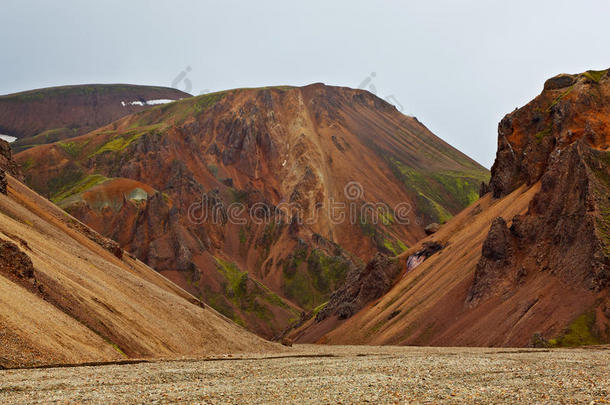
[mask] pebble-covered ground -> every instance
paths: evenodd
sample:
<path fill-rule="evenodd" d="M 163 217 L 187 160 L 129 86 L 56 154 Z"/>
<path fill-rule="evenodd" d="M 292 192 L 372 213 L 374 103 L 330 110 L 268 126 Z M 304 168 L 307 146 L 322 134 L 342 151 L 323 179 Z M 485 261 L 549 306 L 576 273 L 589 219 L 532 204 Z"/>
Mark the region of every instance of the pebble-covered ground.
<path fill-rule="evenodd" d="M 552 350 L 463 348 L 435 348 L 298 345 L 291 352 L 272 355 L 261 354 L 220 359 L 165 361 L 120 365 L 0 371 L 0 403 L 148 403 L 276 403 L 280 404 L 329 403 L 443 403 L 610 403 L 610 348 Z"/>

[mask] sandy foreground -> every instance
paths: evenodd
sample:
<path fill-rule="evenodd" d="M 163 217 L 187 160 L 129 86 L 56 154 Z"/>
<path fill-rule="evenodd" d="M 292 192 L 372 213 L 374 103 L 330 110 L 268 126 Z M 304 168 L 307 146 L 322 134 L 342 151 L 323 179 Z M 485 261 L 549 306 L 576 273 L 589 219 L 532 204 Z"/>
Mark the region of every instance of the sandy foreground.
<path fill-rule="evenodd" d="M 333 346 L 297 345 L 289 352 L 271 355 L 259 354 L 230 356 L 214 359 L 160 361 L 132 364 L 36 369 L 0 370 L 0 403 L 296 403 L 428 403 L 451 402 L 498 403 L 610 403 L 610 347 L 556 350 L 514 349 Z"/>

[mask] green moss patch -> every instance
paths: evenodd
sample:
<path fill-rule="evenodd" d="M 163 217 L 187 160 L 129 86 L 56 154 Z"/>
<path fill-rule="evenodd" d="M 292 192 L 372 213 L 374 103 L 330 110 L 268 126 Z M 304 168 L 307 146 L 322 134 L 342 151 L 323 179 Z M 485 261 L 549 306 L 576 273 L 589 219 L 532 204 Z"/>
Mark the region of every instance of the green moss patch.
<path fill-rule="evenodd" d="M 401 241 L 399 240 L 395 240 L 386 238 L 383 242 L 384 247 L 395 256 L 398 255 L 408 249 L 406 245 Z"/>
<path fill-rule="evenodd" d="M 143 112 L 139 113 L 140 117 L 136 124 L 140 126 L 162 121 L 180 123 L 191 117 L 198 115 L 210 109 L 226 96 L 230 91 L 219 91 L 221 92 L 210 93 L 165 104 L 153 107 Z"/>
<path fill-rule="evenodd" d="M 557 104 L 572 91 L 575 85 L 571 85 L 568 89 L 563 92 L 557 97 L 554 99 L 546 110 L 547 113 L 551 111 L 552 107 L 553 107 Z"/>
<path fill-rule="evenodd" d="M 83 142 L 67 141 L 69 142 L 58 142 L 57 145 L 66 153 L 73 158 L 77 158 L 86 145 L 90 142 L 87 140 Z"/>
<path fill-rule="evenodd" d="M 93 157 L 107 152 L 111 152 L 115 153 L 123 151 L 133 143 L 143 136 L 149 134 L 160 134 L 161 130 L 165 128 L 165 124 L 159 124 L 151 125 L 129 130 L 124 133 L 118 134 L 89 154 L 89 157 Z"/>
<path fill-rule="evenodd" d="M 609 71 L 607 70 L 599 70 L 601 71 L 588 70 L 582 74 L 582 76 L 596 83 L 600 83 L 599 82 L 604 75 Z"/>
<path fill-rule="evenodd" d="M 300 245 L 288 256 L 281 261 L 285 282 L 284 289 L 286 296 L 306 309 L 313 309 L 328 301 L 331 293 L 343 283 L 349 270 L 349 263 L 340 256 L 329 256 L 319 249 L 309 250 L 305 245 Z"/>
<path fill-rule="evenodd" d="M 548 343 L 552 347 L 569 347 L 600 344 L 599 341 L 592 331 L 595 324 L 595 315 L 592 311 L 581 315 L 575 319 L 561 335 L 554 339 L 550 339 Z"/>
<path fill-rule="evenodd" d="M 552 128 L 551 127 L 547 127 L 547 128 L 541 131 L 537 132 L 534 136 L 536 139 L 537 143 L 540 143 L 544 137 L 549 136 L 552 130 Z"/>
<path fill-rule="evenodd" d="M 424 215 L 426 222 L 437 222 L 441 223 L 450 219 L 452 215 L 458 212 L 478 199 L 478 193 L 481 182 L 488 182 L 490 173 L 483 171 L 424 171 L 415 169 L 394 158 L 389 158 L 388 163 L 393 173 L 403 184 L 416 201 L 416 210 L 419 215 Z"/>
<path fill-rule="evenodd" d="M 228 262 L 219 258 L 215 258 L 218 268 L 224 279 L 223 283 L 224 293 L 225 297 L 236 307 L 247 314 L 251 314 L 260 319 L 266 321 L 270 326 L 273 322 L 273 313 L 263 302 L 288 310 L 297 314 L 297 311 L 291 307 L 280 297 L 265 286 L 254 279 L 250 279 L 248 273 L 241 271 L 235 263 Z M 210 301 L 210 305 L 239 324 L 244 326 L 245 320 L 236 315 L 234 311 L 224 308 L 220 299 L 216 296 L 216 300 Z"/>
<path fill-rule="evenodd" d="M 82 193 L 86 191 L 99 184 L 101 184 L 111 179 L 109 179 L 101 175 L 96 174 L 90 175 L 80 179 L 74 184 L 65 188 L 65 189 L 53 196 L 51 199 L 54 203 L 58 203 L 67 198 L 74 195 Z"/>

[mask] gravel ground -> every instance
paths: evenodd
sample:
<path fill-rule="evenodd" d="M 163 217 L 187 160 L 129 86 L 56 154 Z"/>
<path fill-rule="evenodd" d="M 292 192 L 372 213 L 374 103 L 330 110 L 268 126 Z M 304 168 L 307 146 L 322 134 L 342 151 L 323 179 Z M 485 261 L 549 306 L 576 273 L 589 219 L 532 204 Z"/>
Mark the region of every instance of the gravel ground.
<path fill-rule="evenodd" d="M 488 403 L 610 403 L 610 351 L 608 347 L 547 351 L 543 350 L 338 346 L 297 345 L 291 352 L 273 355 L 256 354 L 214 359 L 159 361 L 134 364 L 0 371 L 0 403 L 241 403 L 331 403 L 429 403 L 452 402 Z"/>

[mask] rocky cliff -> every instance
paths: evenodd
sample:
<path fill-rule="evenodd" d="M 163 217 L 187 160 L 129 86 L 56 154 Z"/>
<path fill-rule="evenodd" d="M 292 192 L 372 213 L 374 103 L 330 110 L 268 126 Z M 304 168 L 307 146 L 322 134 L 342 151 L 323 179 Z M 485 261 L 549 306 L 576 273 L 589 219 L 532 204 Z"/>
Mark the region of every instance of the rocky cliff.
<path fill-rule="evenodd" d="M 547 81 L 541 94 L 525 106 L 509 114 L 500 122 L 498 132 L 498 150 L 489 187 L 491 192 L 443 226 L 439 230 L 399 257 L 402 261 L 414 256 L 428 243 L 439 242 L 446 246 L 398 279 L 390 291 L 347 320 L 334 324 L 330 321 L 307 325 L 295 334 L 303 341 L 321 341 L 333 343 L 374 343 L 441 345 L 566 346 L 610 342 L 610 77 L 607 71 L 589 71 L 582 74 L 557 76 Z"/>

